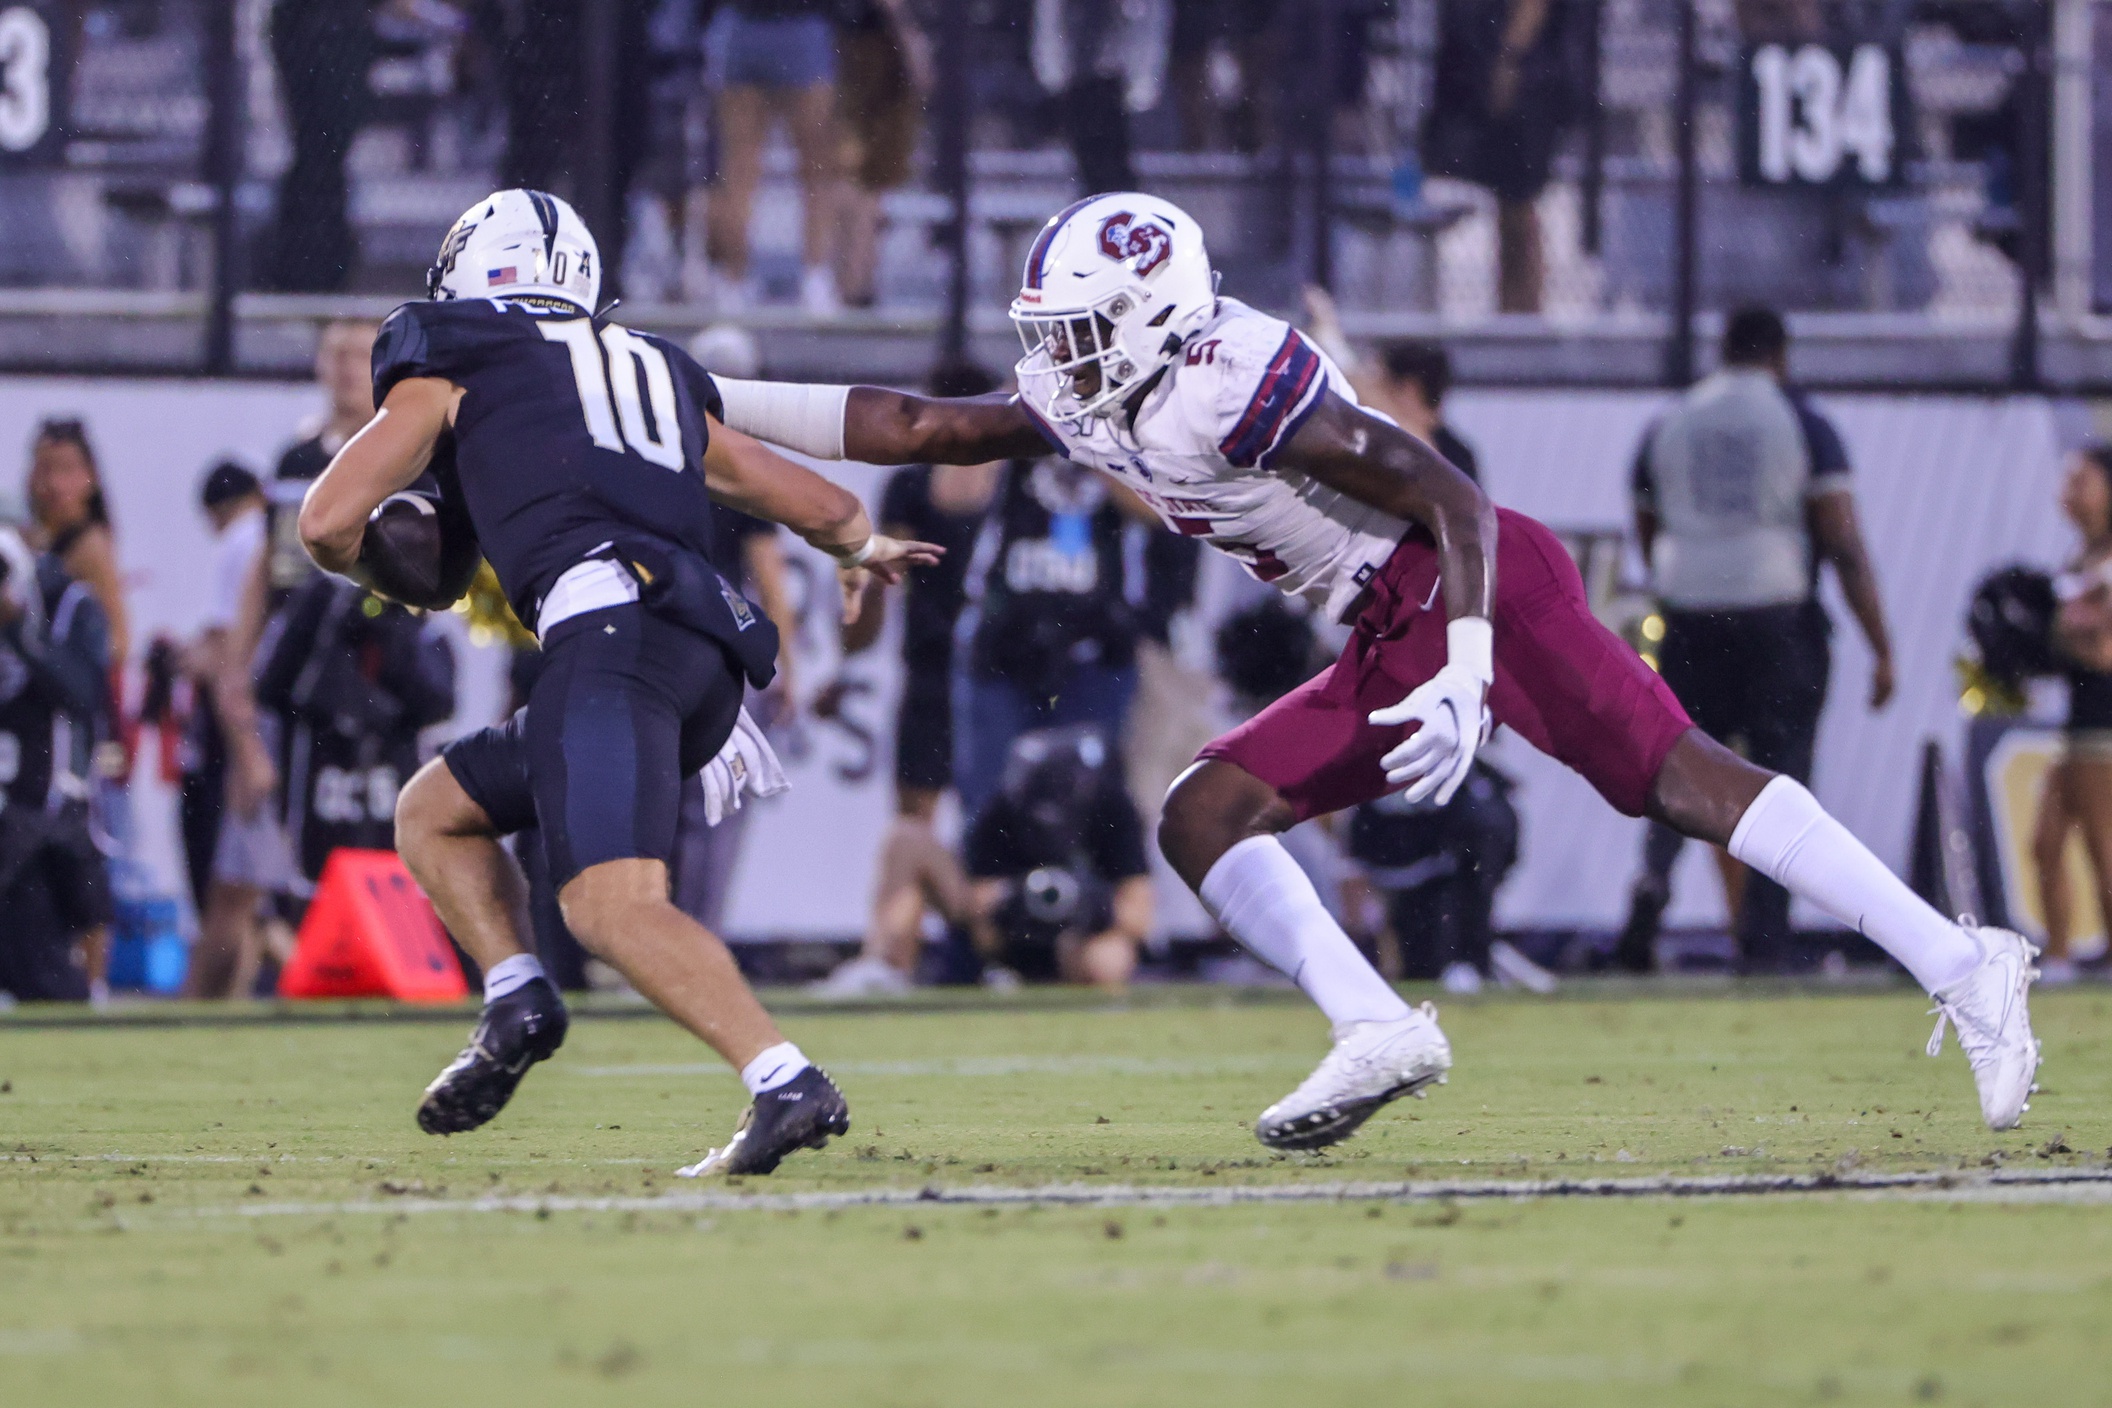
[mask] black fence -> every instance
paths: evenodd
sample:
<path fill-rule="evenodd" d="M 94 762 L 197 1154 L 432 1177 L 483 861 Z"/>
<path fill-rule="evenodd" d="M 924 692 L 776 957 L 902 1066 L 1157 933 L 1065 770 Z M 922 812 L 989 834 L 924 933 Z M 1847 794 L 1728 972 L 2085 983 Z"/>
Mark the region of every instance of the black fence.
<path fill-rule="evenodd" d="M 715 271 L 712 221 L 741 155 L 728 94 L 757 76 L 727 62 L 730 4 L 700 0 L 424 0 L 375 6 L 346 0 L 0 0 L 0 367 L 287 374 L 303 366 L 317 319 L 417 295 L 423 267 L 452 217 L 493 185 L 532 179 L 569 196 L 601 238 L 634 319 L 673 330 L 732 320 L 757 331 L 773 369 L 876 374 L 1004 343 L 1001 311 L 1034 228 L 1087 184 L 1127 180 L 1187 205 L 1204 223 L 1230 293 L 1288 312 L 1307 282 L 1332 289 L 1353 334 L 1446 337 L 1469 381 L 1682 384 L 1709 365 L 1715 321 L 1731 306 L 1762 301 L 1790 312 L 1806 379 L 1839 385 L 2095 390 L 2112 386 L 2112 182 L 2112 6 L 2081 0 L 917 0 L 910 4 L 934 74 L 903 124 L 874 117 L 875 78 L 852 48 L 896 33 L 877 4 L 826 10 L 839 33 L 837 165 L 818 178 L 779 136 L 763 149 L 740 281 Z M 804 298 L 800 211 L 819 192 L 845 213 L 862 201 L 880 213 L 872 302 Z M 897 181 L 870 172 L 883 137 L 910 153 Z M 918 77 L 914 38 L 890 43 L 912 59 L 879 88 Z"/>

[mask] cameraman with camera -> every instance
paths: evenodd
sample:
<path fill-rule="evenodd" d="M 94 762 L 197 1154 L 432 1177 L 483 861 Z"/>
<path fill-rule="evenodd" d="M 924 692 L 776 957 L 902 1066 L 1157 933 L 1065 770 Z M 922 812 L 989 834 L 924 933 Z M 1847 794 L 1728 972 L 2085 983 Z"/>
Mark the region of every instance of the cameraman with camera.
<path fill-rule="evenodd" d="M 1104 735 L 1091 726 L 1031 730 L 1013 740 L 998 789 L 976 818 L 965 843 L 965 864 L 974 886 L 976 942 L 986 965 L 985 984 L 1011 987 L 1023 979 L 1088 984 L 1115 992 L 1124 989 L 1136 969 L 1138 950 L 1153 923 L 1153 899 L 1142 825 Z"/>

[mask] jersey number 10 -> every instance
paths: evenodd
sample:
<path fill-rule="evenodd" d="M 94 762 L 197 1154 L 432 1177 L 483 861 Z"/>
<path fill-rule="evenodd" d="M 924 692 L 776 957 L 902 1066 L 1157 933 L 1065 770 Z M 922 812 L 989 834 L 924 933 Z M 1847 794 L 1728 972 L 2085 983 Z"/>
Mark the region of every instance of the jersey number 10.
<path fill-rule="evenodd" d="M 627 447 L 650 462 L 680 473 L 685 467 L 678 407 L 672 374 L 664 352 L 620 325 L 605 324 L 598 337 L 589 319 L 570 319 L 538 325 L 545 340 L 567 346 L 589 434 L 595 446 L 622 454 Z"/>

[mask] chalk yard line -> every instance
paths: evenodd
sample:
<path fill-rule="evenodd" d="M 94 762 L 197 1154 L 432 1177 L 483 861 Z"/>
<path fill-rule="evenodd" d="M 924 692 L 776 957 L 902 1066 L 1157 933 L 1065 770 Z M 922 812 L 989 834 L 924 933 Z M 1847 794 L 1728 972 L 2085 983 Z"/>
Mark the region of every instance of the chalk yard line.
<path fill-rule="evenodd" d="M 899 1187 L 775 1194 L 728 1191 L 675 1192 L 648 1196 L 493 1195 L 467 1199 L 396 1197 L 368 1201 L 268 1203 L 197 1209 L 182 1215 L 256 1217 L 359 1214 L 622 1212 L 663 1213 L 832 1210 L 873 1207 L 992 1206 L 1220 1206 L 1287 1203 L 1691 1197 L 1840 1194 L 1966 1201 L 2112 1201 L 2112 1168 L 2018 1172 L 1833 1173 L 1536 1180 L 1529 1179 L 1372 1181 L 1201 1187 L 1061 1183 L 1030 1186 Z"/>
<path fill-rule="evenodd" d="M 1239 1076 L 1308 1069 L 1313 1062 L 1307 1053 L 1287 1053 L 1276 1056 L 1239 1056 L 1220 1058 L 1161 1058 L 1090 1054 L 960 1057 L 920 1060 L 853 1060 L 827 1063 L 827 1071 L 836 1076 L 949 1077 L 1013 1077 L 1025 1075 Z M 592 1065 L 559 1070 L 566 1075 L 597 1078 L 643 1078 L 729 1075 L 724 1062 L 688 1062 L 684 1063 Z"/>

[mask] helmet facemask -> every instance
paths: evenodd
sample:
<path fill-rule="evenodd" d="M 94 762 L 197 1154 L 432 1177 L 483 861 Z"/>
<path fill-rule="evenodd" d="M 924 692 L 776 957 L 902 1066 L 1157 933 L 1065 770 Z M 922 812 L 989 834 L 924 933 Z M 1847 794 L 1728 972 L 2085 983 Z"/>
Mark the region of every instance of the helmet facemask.
<path fill-rule="evenodd" d="M 1122 322 L 1134 314 L 1138 303 L 1128 291 L 1117 291 L 1090 308 L 1047 313 L 1014 311 L 1013 317 L 1026 353 L 1015 369 L 1022 378 L 1030 373 L 1055 374 L 1060 390 L 1046 411 L 1063 418 L 1106 414 L 1164 363 L 1164 356 L 1141 360 L 1124 347 Z M 1172 311 L 1169 306 L 1144 331 L 1149 337 Z"/>

